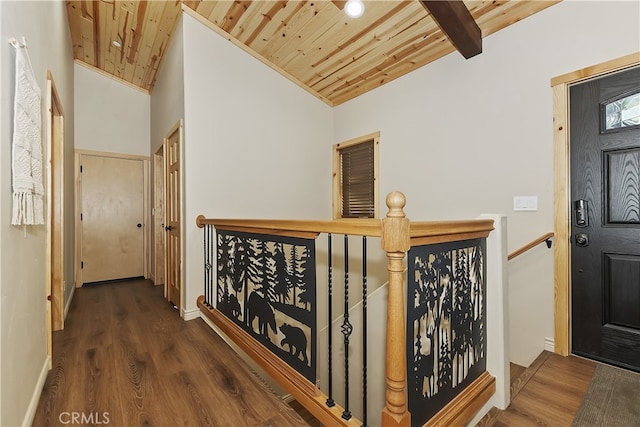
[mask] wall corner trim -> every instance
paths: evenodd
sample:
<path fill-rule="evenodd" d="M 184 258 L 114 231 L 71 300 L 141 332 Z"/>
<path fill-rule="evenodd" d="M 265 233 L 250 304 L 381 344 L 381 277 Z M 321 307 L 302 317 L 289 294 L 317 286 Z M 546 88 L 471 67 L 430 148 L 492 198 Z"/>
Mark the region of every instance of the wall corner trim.
<path fill-rule="evenodd" d="M 64 319 L 66 320 L 75 292 L 76 287 L 75 284 L 71 287 L 71 290 L 68 297 L 65 305 L 64 314 Z"/>

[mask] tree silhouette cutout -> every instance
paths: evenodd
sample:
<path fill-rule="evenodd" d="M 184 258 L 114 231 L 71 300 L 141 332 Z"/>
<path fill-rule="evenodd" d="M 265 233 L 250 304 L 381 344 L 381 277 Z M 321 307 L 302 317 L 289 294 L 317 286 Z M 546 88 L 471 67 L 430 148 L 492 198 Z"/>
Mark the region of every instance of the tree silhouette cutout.
<path fill-rule="evenodd" d="M 485 292 L 484 239 L 412 247 L 409 254 L 409 288 L 407 294 L 407 352 L 414 355 L 408 359 L 409 407 L 414 425 L 421 425 L 452 399 L 468 384 L 486 368 L 484 351 L 485 317 L 484 298 Z"/>
<path fill-rule="evenodd" d="M 251 239 L 246 239 L 241 237 L 237 237 L 236 242 L 236 254 L 234 266 L 234 271 L 236 271 L 236 275 L 237 282 L 234 279 L 234 283 L 241 283 L 243 295 L 243 322 L 248 326 L 247 310 L 246 309 L 248 302 L 248 286 L 250 278 L 250 270 L 251 260 L 255 255 L 255 251 Z"/>
<path fill-rule="evenodd" d="M 284 247 L 283 243 L 276 243 L 271 253 L 272 265 L 271 263 L 272 268 L 269 270 L 268 279 L 270 286 L 273 290 L 275 298 L 280 301 L 280 303 L 285 304 L 288 297 L 287 274 L 287 264 L 284 252 Z"/>
<path fill-rule="evenodd" d="M 230 247 L 230 239 L 225 235 L 218 234 L 217 239 L 217 272 L 218 302 L 226 301 L 228 294 L 228 283 L 230 279 L 229 257 Z"/>
<path fill-rule="evenodd" d="M 217 289 L 218 309 L 283 360 L 311 381 L 315 380 L 316 339 L 315 292 L 315 244 L 313 239 L 274 235 L 252 234 L 246 232 L 219 230 L 217 241 Z M 274 339 L 283 337 L 281 327 L 286 324 L 290 326 L 288 339 Z"/>

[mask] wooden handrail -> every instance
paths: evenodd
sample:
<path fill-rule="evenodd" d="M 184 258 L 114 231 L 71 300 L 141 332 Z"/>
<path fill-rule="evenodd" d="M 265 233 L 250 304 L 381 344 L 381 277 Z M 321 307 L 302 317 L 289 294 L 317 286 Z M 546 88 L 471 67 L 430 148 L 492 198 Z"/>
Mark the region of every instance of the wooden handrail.
<path fill-rule="evenodd" d="M 508 260 L 512 260 L 514 258 L 531 249 L 541 243 L 546 242 L 548 247 L 551 248 L 551 240 L 554 236 L 554 232 L 550 232 L 543 235 L 532 241 L 526 245 L 520 248 L 508 255 Z"/>
<path fill-rule="evenodd" d="M 300 233 L 298 232 L 315 234 L 322 233 L 327 233 L 346 234 L 358 236 L 381 237 L 381 220 L 377 219 L 351 219 L 329 220 L 281 220 L 275 219 L 271 220 L 265 219 L 208 219 L 201 215 L 196 218 L 197 227 L 201 228 L 205 225 L 212 225 L 220 229 L 241 231 L 243 229 L 249 229 L 253 232 L 265 234 L 278 234 L 279 231 Z"/>
<path fill-rule="evenodd" d="M 307 220 L 227 219 L 209 219 L 200 214 L 196 219 L 196 224 L 200 229 L 206 225 L 212 225 L 218 229 L 233 231 L 243 231 L 260 234 L 281 235 L 308 237 L 314 237 L 321 233 L 346 234 L 356 236 L 382 237 L 382 220 L 376 219 Z M 489 236 L 488 235 L 493 228 L 493 220 L 458 220 L 450 221 L 409 222 L 409 235 L 412 246 L 462 240 Z"/>
<path fill-rule="evenodd" d="M 411 246 L 415 246 L 471 239 L 476 238 L 487 237 L 494 228 L 494 222 L 489 218 L 484 220 L 463 220 L 449 221 L 427 222 L 410 222 L 410 229 Z"/>

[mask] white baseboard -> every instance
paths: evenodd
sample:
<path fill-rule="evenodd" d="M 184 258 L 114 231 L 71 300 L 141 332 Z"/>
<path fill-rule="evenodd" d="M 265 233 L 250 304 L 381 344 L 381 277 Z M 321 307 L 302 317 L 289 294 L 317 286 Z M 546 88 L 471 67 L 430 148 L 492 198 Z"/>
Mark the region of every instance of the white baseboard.
<path fill-rule="evenodd" d="M 75 293 L 75 284 L 72 288 L 68 298 L 65 304 L 64 313 L 64 319 L 66 320 L 69 309 Z"/>
<path fill-rule="evenodd" d="M 201 312 L 199 308 L 195 308 L 197 309 L 187 310 L 182 309 L 182 316 L 185 321 L 187 321 L 195 319 L 201 317 Z"/>
<path fill-rule="evenodd" d="M 51 359 L 50 356 L 47 356 L 44 363 L 37 382 L 30 402 L 27 409 L 24 419 L 22 423 L 23 426 L 31 426 L 33 422 L 37 408 L 42 392 L 49 371 L 49 367 L 51 363 Z"/>
<path fill-rule="evenodd" d="M 545 350 L 552 352 L 555 352 L 555 342 L 553 338 L 545 338 L 544 349 Z"/>

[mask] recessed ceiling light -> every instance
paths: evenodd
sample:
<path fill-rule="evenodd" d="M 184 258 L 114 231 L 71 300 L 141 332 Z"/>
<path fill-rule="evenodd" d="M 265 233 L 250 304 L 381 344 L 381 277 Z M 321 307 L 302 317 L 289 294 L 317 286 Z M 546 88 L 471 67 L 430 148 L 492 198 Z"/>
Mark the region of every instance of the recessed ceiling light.
<path fill-rule="evenodd" d="M 112 43 L 113 46 L 117 48 L 121 47 L 121 43 L 115 40 L 113 40 Z"/>
<path fill-rule="evenodd" d="M 364 3 L 360 0 L 348 0 L 345 5 L 344 10 L 347 15 L 352 18 L 358 18 L 362 16 L 364 12 L 365 8 Z"/>

